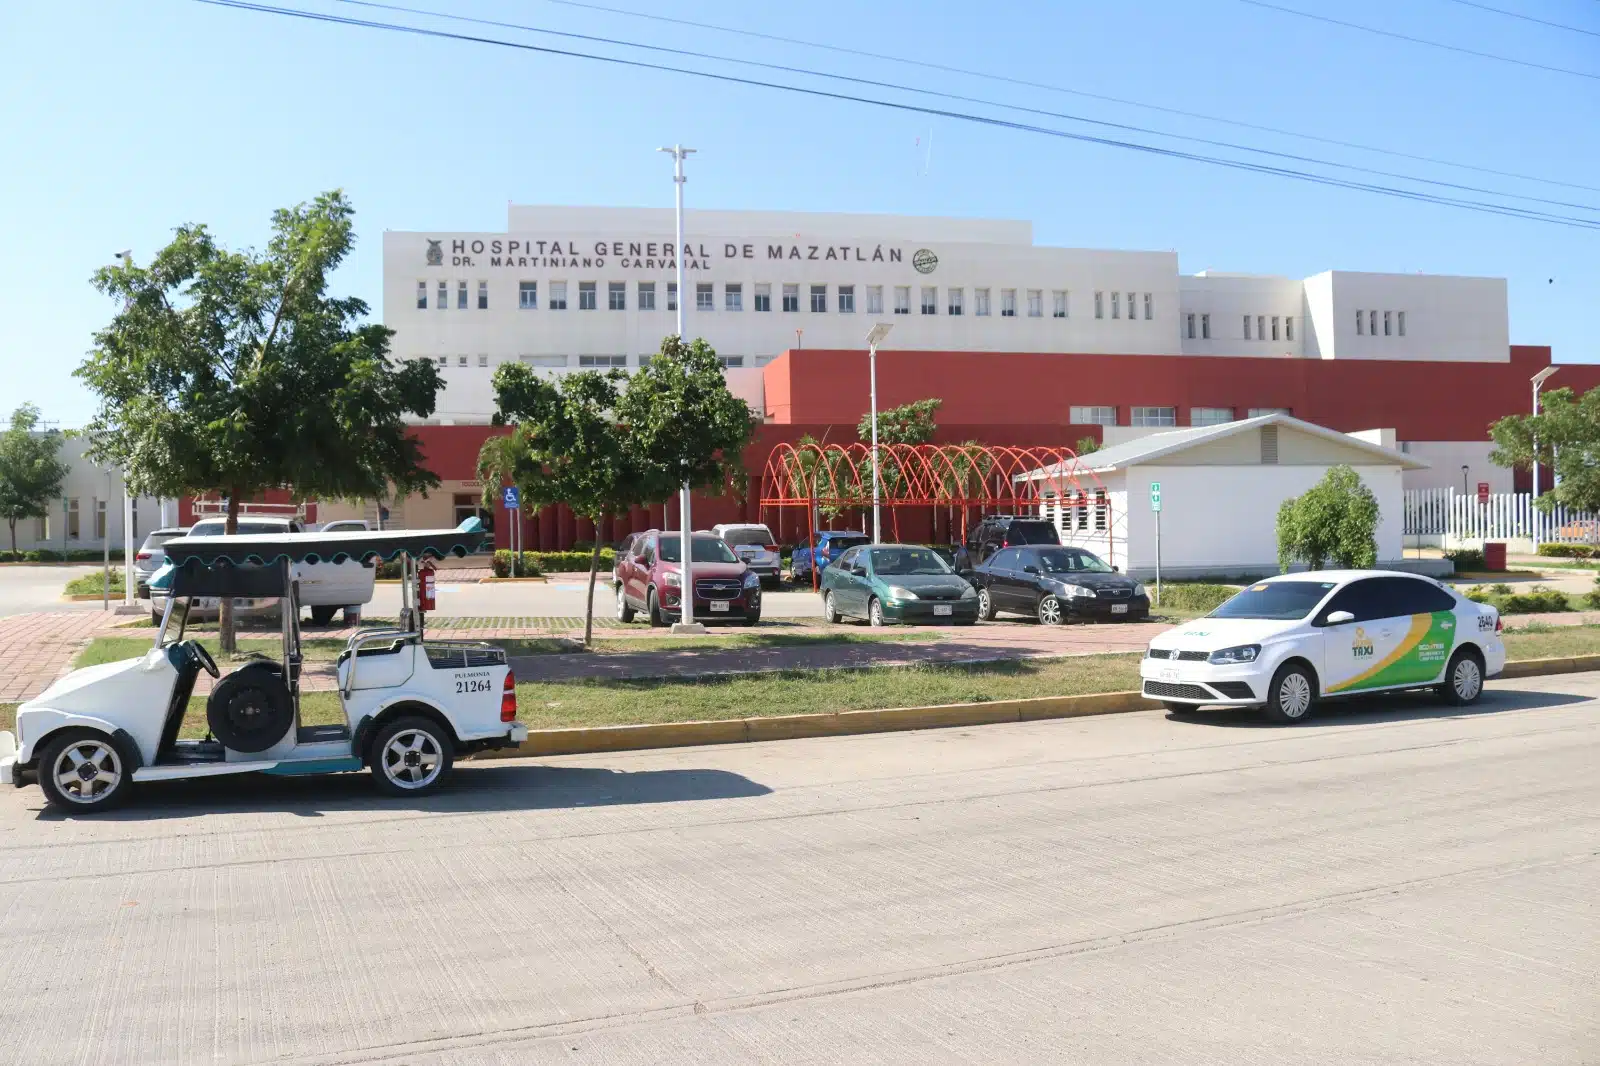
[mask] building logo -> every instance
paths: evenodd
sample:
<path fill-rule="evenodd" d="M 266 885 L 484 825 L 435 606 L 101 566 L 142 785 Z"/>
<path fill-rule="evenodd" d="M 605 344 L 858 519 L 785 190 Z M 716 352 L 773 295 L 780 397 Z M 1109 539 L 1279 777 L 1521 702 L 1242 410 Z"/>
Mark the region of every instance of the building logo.
<path fill-rule="evenodd" d="M 442 266 L 444 255 L 442 248 L 442 240 L 427 239 L 426 264 L 430 266 Z"/>
<path fill-rule="evenodd" d="M 916 251 L 913 256 L 912 262 L 915 269 L 922 274 L 932 274 L 938 265 L 938 258 L 934 252 L 924 248 Z"/>
<path fill-rule="evenodd" d="M 1374 654 L 1374 643 L 1365 633 L 1364 628 L 1357 626 L 1352 642 L 1352 653 L 1354 658 L 1371 658 Z"/>

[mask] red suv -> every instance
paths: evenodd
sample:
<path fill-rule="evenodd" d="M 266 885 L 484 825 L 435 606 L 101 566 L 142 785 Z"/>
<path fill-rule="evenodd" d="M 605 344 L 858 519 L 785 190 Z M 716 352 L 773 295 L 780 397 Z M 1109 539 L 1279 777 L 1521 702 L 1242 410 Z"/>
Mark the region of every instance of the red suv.
<path fill-rule="evenodd" d="M 645 612 L 652 626 L 662 626 L 682 617 L 681 541 L 679 532 L 650 531 L 635 538 L 626 555 L 618 557 L 615 570 L 616 613 L 619 620 L 630 623 L 637 612 Z M 759 576 L 738 559 L 722 539 L 706 532 L 691 535 L 691 573 L 694 584 L 694 616 L 697 621 L 737 619 L 754 626 L 761 617 L 761 589 Z"/>

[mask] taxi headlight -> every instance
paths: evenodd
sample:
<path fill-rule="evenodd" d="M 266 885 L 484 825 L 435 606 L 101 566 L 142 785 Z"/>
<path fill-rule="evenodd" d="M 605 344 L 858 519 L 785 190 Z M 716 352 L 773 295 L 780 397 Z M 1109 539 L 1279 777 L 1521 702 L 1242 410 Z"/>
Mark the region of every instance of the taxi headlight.
<path fill-rule="evenodd" d="M 890 598 L 894 600 L 915 600 L 919 598 L 916 593 L 906 588 L 898 586 L 890 586 L 887 591 Z"/>
<path fill-rule="evenodd" d="M 1207 661 L 1212 664 L 1219 665 L 1242 664 L 1254 662 L 1260 653 L 1260 644 L 1250 644 L 1221 649 L 1210 654 Z"/>

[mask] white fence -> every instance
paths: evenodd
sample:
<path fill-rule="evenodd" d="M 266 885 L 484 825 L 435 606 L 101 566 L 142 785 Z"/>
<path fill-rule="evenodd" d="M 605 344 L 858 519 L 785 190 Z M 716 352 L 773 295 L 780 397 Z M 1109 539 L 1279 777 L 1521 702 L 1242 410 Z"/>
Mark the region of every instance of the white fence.
<path fill-rule="evenodd" d="M 1481 503 L 1477 494 L 1465 494 L 1452 489 L 1407 490 L 1404 494 L 1404 535 L 1409 536 L 1440 536 L 1452 541 L 1486 541 L 1527 539 L 1536 543 L 1557 541 L 1578 542 L 1600 540 L 1600 525 L 1592 515 L 1557 506 L 1548 515 L 1533 508 L 1531 493 L 1492 493 Z"/>

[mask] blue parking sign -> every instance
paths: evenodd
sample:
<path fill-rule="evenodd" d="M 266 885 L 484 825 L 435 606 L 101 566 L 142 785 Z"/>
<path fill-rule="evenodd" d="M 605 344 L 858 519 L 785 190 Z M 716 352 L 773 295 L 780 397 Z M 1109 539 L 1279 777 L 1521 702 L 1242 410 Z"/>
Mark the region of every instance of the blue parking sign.
<path fill-rule="evenodd" d="M 520 495 L 517 486 L 506 486 L 503 491 L 503 502 L 506 509 L 511 510 L 519 509 Z"/>

